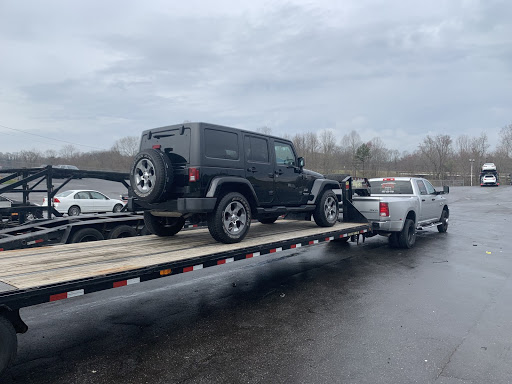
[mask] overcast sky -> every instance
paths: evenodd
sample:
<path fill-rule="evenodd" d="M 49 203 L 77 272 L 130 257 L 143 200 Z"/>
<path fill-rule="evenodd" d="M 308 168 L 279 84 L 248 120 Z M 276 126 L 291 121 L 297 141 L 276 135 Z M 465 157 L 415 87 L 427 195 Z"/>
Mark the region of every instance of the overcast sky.
<path fill-rule="evenodd" d="M 379 136 L 388 148 L 414 151 L 426 135 L 449 134 L 455 139 L 460 133 L 476 137 L 486 131 L 492 148 L 497 144 L 499 129 L 512 122 L 512 2 L 487 0 L 419 1 L 325 0 L 303 1 L 237 1 L 224 0 L 208 1 L 58 1 L 50 0 L 16 1 L 0 0 L 0 153 L 28 149 L 59 149 L 68 142 L 75 144 L 79 150 L 108 149 L 118 138 L 140 135 L 141 130 L 187 121 L 203 121 L 253 130 L 266 126 L 276 135 L 332 129 L 338 138 L 356 129 L 364 142 Z M 48 138 L 24 134 L 18 129 Z"/>

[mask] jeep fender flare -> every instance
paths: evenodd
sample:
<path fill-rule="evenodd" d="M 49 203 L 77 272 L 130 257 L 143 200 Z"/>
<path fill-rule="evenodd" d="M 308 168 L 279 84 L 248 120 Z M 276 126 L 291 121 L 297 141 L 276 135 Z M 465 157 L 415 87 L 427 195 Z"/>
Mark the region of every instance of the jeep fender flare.
<path fill-rule="evenodd" d="M 308 204 L 313 205 L 311 204 L 316 204 L 318 199 L 321 195 L 322 191 L 324 191 L 326 188 L 334 190 L 332 191 L 337 195 L 338 201 L 342 201 L 342 190 L 340 186 L 339 182 L 333 180 L 325 179 L 316 179 L 311 189 L 310 196 Z"/>
<path fill-rule="evenodd" d="M 246 179 L 240 177 L 226 176 L 214 177 L 211 182 L 207 192 L 206 197 L 219 197 L 219 192 L 224 184 L 238 184 L 248 188 L 252 196 L 247 196 L 248 198 L 252 198 L 257 206 L 259 206 L 259 202 L 253 187 L 251 183 Z"/>

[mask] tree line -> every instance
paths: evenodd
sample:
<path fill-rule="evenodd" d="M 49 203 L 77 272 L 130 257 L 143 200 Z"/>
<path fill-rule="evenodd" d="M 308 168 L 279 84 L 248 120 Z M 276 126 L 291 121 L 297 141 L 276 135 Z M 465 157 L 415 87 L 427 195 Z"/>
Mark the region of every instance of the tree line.
<path fill-rule="evenodd" d="M 307 168 L 324 174 L 335 173 L 343 173 L 361 177 L 420 175 L 437 180 L 456 180 L 465 185 L 470 185 L 471 163 L 473 167 L 473 182 L 477 182 L 477 178 L 481 165 L 486 162 L 495 162 L 502 177 L 512 173 L 512 123 L 500 129 L 499 145 L 491 151 L 487 135 L 482 132 L 478 138 L 463 134 L 455 138 L 445 134 L 427 135 L 413 153 L 387 148 L 379 136 L 363 142 L 359 133 L 354 130 L 339 138 L 330 130 L 284 135 L 293 142 L 299 155 L 305 158 Z M 129 136 L 116 141 L 110 150 L 86 152 L 81 152 L 72 145 L 64 145 L 60 151 L 50 150 L 42 152 L 35 149 L 9 153 L 0 153 L 0 164 L 4 169 L 40 166 L 44 165 L 71 164 L 83 169 L 129 172 L 134 156 L 138 152 L 139 138 Z M 257 130 L 262 133 L 271 134 L 272 130 L 266 126 Z"/>

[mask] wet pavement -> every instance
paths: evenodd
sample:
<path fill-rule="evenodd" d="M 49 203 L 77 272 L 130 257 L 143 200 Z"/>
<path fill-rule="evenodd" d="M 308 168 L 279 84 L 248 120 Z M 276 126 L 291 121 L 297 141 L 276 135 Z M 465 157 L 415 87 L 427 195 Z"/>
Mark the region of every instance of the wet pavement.
<path fill-rule="evenodd" d="M 487 383 L 512 383 L 512 252 L 511 247 L 512 187 L 504 186 L 498 188 L 461 187 L 452 189 L 448 197 L 451 213 L 448 233 L 440 235 L 435 228 L 419 232 L 415 249 L 403 250 L 389 248 L 384 237 L 376 236 L 359 245 L 331 243 L 239 262 L 30 308 L 23 309 L 21 313 L 30 330 L 19 338 L 18 360 L 1 382 L 6 384 L 79 383 Z"/>

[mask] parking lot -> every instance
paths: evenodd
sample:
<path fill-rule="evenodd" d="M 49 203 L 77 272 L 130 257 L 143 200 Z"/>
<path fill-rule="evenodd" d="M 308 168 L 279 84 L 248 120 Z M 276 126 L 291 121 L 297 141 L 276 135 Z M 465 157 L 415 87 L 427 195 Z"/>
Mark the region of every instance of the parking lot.
<path fill-rule="evenodd" d="M 361 244 L 329 243 L 180 275 L 145 283 L 24 309 L 21 314 L 30 330 L 20 337 L 17 363 L 7 373 L 3 383 L 297 383 L 509 383 L 512 376 L 511 358 L 512 306 L 512 252 L 510 248 L 510 224 L 512 220 L 512 186 L 502 186 L 497 188 L 453 187 L 448 198 L 451 213 L 448 233 L 440 235 L 435 228 L 419 232 L 415 248 L 408 251 L 389 248 L 385 237 L 374 237 Z"/>

